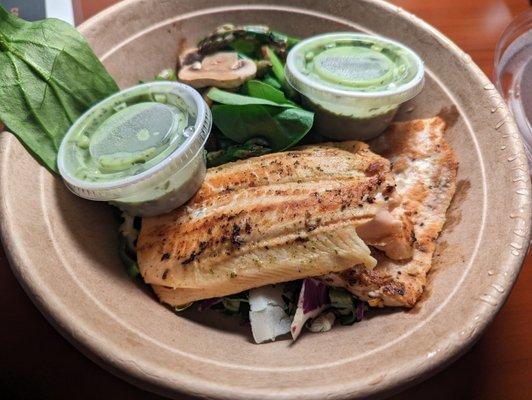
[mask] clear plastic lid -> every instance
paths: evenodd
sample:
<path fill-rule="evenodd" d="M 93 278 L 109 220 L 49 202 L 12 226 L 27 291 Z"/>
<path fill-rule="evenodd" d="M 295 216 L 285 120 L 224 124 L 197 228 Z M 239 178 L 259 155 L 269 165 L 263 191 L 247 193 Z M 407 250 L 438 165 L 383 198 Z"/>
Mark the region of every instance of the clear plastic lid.
<path fill-rule="evenodd" d="M 514 117 L 522 137 L 529 165 L 532 168 L 532 8 L 519 15 L 504 31 L 496 48 L 495 61 L 495 78 L 497 87 L 505 99 Z"/>
<path fill-rule="evenodd" d="M 203 149 L 211 128 L 211 113 L 201 95 L 191 87 L 177 82 L 152 82 L 133 87 L 118 93 L 97 104 L 81 116 L 68 131 L 60 146 L 58 157 L 59 170 L 69 189 L 81 197 L 93 200 L 109 201 L 133 196 L 145 190 L 149 190 L 184 168 Z"/>
<path fill-rule="evenodd" d="M 409 48 L 399 43 L 382 37 L 358 33 L 346 32 L 344 33 L 332 33 L 315 36 L 302 41 L 295 46 L 288 54 L 285 70 L 287 81 L 299 92 L 310 99 L 347 106 L 390 105 L 397 105 L 406 101 L 418 94 L 422 89 L 424 82 L 424 68 L 422 60 Z"/>

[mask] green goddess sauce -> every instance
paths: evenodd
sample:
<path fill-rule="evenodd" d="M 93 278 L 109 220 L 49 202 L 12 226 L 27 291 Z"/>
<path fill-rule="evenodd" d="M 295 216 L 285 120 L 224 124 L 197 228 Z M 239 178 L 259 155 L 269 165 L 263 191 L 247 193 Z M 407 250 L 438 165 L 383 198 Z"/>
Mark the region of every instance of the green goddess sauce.
<path fill-rule="evenodd" d="M 76 178 L 92 182 L 107 182 L 138 174 L 149 169 L 163 160 L 186 140 L 189 115 L 185 109 L 175 104 L 168 104 L 151 101 L 142 101 L 135 104 L 121 103 L 111 109 L 104 109 L 87 120 L 85 126 L 68 139 L 72 149 L 71 161 L 76 167 L 72 169 Z"/>
<path fill-rule="evenodd" d="M 149 216 L 165 213 L 181 205 L 191 198 L 201 185 L 206 172 L 204 146 L 211 128 L 211 114 L 204 100 L 195 89 L 177 82 L 151 82 L 127 89 L 112 96 L 95 105 L 78 119 L 69 130 L 61 144 L 58 155 L 58 167 L 67 187 L 77 195 L 91 200 L 107 201 L 132 215 Z"/>
<path fill-rule="evenodd" d="M 390 124 L 400 104 L 418 94 L 423 85 L 423 63 L 415 53 L 398 43 L 384 38 L 356 33 L 330 33 L 308 38 L 294 47 L 288 55 L 286 67 L 286 77 L 289 82 L 301 95 L 305 107 L 315 112 L 314 130 L 324 136 L 340 140 L 365 140 L 377 136 Z"/>
<path fill-rule="evenodd" d="M 391 89 L 409 81 L 414 77 L 416 71 L 411 61 L 401 49 L 390 46 L 385 47 L 374 42 L 355 40 L 345 40 L 322 45 L 305 52 L 305 63 L 302 69 L 311 79 L 329 86 L 344 90 L 353 90 L 365 92 L 373 92 Z"/>

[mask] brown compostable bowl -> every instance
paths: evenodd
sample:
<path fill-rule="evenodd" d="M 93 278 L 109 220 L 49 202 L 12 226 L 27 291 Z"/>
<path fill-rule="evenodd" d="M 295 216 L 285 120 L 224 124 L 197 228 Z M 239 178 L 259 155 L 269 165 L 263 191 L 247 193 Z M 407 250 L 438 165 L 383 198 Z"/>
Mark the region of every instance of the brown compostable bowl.
<path fill-rule="evenodd" d="M 182 392 L 214 398 L 235 399 L 293 399 L 356 398 L 385 395 L 428 377 L 458 357 L 475 342 L 503 304 L 517 276 L 530 239 L 530 184 L 526 161 L 516 128 L 495 88 L 467 55 L 429 25 L 400 9 L 382 1 L 314 0 L 289 1 L 140 0 L 124 1 L 89 20 L 79 28 L 122 88 L 150 78 L 162 69 L 176 65 L 178 51 L 196 40 L 222 23 L 262 23 L 301 37 L 332 31 L 359 31 L 381 34 L 406 44 L 420 55 L 426 64 L 426 86 L 421 94 L 401 108 L 397 118 L 403 120 L 440 114 L 448 121 L 448 137 L 460 161 L 458 191 L 449 210 L 447 223 L 438 242 L 435 260 L 423 300 L 412 310 L 380 310 L 355 326 L 336 328 L 325 334 L 305 334 L 293 345 L 288 339 L 255 346 L 252 342 L 249 329 L 231 318 L 209 312 L 176 314 L 160 304 L 149 290 L 127 278 L 117 252 L 117 224 L 110 206 L 81 199 L 70 193 L 61 181 L 37 164 L 14 137 L 3 133 L 0 140 L 0 211 L 2 239 L 14 272 L 26 291 L 50 322 L 68 339 L 94 361 L 132 383 L 178 399 Z"/>

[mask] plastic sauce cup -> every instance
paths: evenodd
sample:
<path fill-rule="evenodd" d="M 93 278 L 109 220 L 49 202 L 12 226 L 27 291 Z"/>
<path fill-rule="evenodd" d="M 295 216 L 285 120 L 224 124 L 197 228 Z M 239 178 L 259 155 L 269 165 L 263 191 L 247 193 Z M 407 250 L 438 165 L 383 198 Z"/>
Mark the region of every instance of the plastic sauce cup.
<path fill-rule="evenodd" d="M 286 79 L 291 86 L 301 94 L 305 107 L 315 111 L 315 130 L 321 135 L 338 140 L 366 140 L 378 136 L 391 122 L 401 104 L 417 95 L 422 90 L 424 83 L 424 66 L 419 56 L 407 47 L 399 43 L 382 37 L 364 34 L 347 32 L 325 34 L 311 37 L 300 42 L 288 53 L 285 69 Z"/>
<path fill-rule="evenodd" d="M 210 110 L 199 93 L 190 86 L 174 82 L 153 82 L 136 86 L 120 92 L 95 105 L 80 117 L 68 131 L 61 144 L 58 156 L 58 167 L 66 185 L 76 195 L 90 200 L 107 201 L 132 215 L 151 216 L 168 212 L 189 200 L 201 186 L 206 172 L 204 146 L 210 132 L 212 120 Z"/>

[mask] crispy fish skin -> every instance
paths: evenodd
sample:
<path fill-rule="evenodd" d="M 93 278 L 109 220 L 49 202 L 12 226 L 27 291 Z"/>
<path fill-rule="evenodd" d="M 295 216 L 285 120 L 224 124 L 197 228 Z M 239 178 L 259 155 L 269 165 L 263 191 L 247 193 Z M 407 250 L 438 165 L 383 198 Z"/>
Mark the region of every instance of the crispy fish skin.
<path fill-rule="evenodd" d="M 413 307 L 422 295 L 426 282 L 426 278 L 431 266 L 437 239 L 445 222 L 445 215 L 456 189 L 456 180 L 458 164 L 454 152 L 444 138 L 445 123 L 440 117 L 393 124 L 385 133 L 370 144 L 372 150 L 391 161 L 397 186 L 397 191 L 402 197 L 401 204 L 393 210 L 394 214 L 408 217 L 412 222 L 415 239 L 412 258 L 404 261 L 393 260 L 380 252 L 372 252 L 377 260 L 377 266 L 371 270 L 358 266 L 323 278 L 331 285 L 344 287 L 359 298 L 377 306 L 396 306 Z"/>
<path fill-rule="evenodd" d="M 372 153 L 365 143 L 353 142 L 350 151 L 327 145 L 311 146 L 283 153 L 276 153 L 227 164 L 209 170 L 203 185 L 194 198 L 185 205 L 167 215 L 144 219 L 137 246 L 140 273 L 146 282 L 153 285 L 161 300 L 174 306 L 201 299 L 227 295 L 251 288 L 344 270 L 358 263 L 370 268 L 376 265 L 369 249 L 356 233 L 356 227 L 371 220 L 386 203 L 385 197 L 393 194 L 394 188 L 389 161 Z"/>

